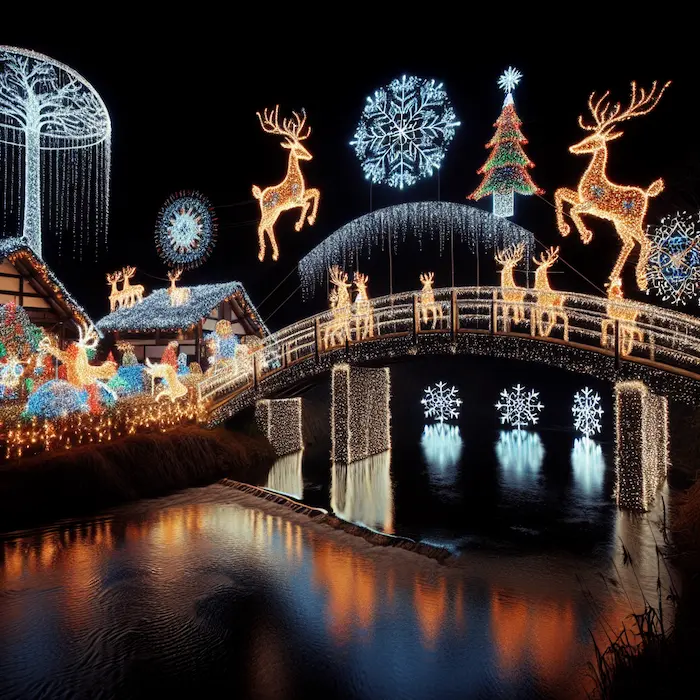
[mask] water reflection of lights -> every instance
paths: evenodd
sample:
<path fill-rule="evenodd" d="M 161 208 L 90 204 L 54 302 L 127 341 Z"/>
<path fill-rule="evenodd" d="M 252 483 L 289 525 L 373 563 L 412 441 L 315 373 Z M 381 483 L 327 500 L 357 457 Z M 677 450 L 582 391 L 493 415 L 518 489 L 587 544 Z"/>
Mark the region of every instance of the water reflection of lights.
<path fill-rule="evenodd" d="M 270 470 L 266 484 L 266 488 L 299 499 L 303 498 L 303 488 L 302 467 L 303 449 L 299 451 L 289 454 L 277 459 Z"/>
<path fill-rule="evenodd" d="M 495 449 L 499 464 L 503 473 L 513 477 L 518 485 L 523 485 L 534 480 L 539 473 L 544 457 L 545 452 L 539 435 L 528 431 L 518 430 L 500 431 L 498 442 Z"/>
<path fill-rule="evenodd" d="M 390 468 L 391 451 L 386 451 L 377 455 L 345 465 L 336 463 L 332 465 L 331 482 L 331 508 L 337 516 L 346 520 L 388 533 L 393 533 L 393 495 Z"/>
<path fill-rule="evenodd" d="M 587 437 L 575 439 L 571 455 L 571 463 L 575 482 L 578 488 L 587 495 L 596 495 L 602 490 L 605 470 L 605 459 L 600 445 Z"/>
<path fill-rule="evenodd" d="M 463 444 L 459 428 L 455 426 L 442 424 L 424 426 L 421 442 L 424 458 L 429 468 L 430 478 L 439 484 L 449 486 L 453 484 L 458 474 L 457 468 L 462 454 Z"/>

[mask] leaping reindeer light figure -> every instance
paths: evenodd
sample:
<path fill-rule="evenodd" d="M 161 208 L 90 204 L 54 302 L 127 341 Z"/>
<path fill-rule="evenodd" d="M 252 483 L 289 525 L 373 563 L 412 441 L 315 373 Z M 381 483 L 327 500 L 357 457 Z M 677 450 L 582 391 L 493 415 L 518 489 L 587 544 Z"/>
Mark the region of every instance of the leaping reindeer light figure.
<path fill-rule="evenodd" d="M 286 137 L 281 145 L 289 151 L 288 165 L 286 177 L 281 183 L 261 190 L 257 185 L 253 185 L 252 190 L 253 196 L 260 201 L 261 217 L 258 229 L 259 247 L 259 260 L 264 261 L 266 247 L 265 234 L 269 237 L 272 248 L 272 260 L 278 260 L 279 252 L 274 230 L 274 226 L 280 214 L 287 209 L 302 208 L 301 214 L 295 225 L 295 230 L 300 231 L 306 218 L 311 226 L 315 223 L 320 197 L 319 189 L 306 189 L 304 180 L 299 163 L 300 160 L 312 160 L 312 155 L 300 142 L 307 139 L 311 132 L 310 126 L 303 132 L 306 119 L 305 110 L 300 115 L 293 111 L 293 119 L 284 119 L 281 128 L 279 124 L 279 104 L 272 113 L 265 109 L 262 116 L 257 113 L 262 128 L 265 132 Z M 313 200 L 312 214 L 306 215 Z"/>
<path fill-rule="evenodd" d="M 635 243 L 640 245 L 639 259 L 636 266 L 636 280 L 640 291 L 647 288 L 646 269 L 651 249 L 651 244 L 645 233 L 644 224 L 649 198 L 657 196 L 664 188 L 663 179 L 657 179 L 645 190 L 638 187 L 617 185 L 606 177 L 607 155 L 607 142 L 622 137 L 623 131 L 613 130 L 615 126 L 631 118 L 647 114 L 655 108 L 670 82 L 667 82 L 657 93 L 657 84 L 654 80 L 650 92 L 643 89 L 638 90 L 635 82 L 631 82 L 631 98 L 629 107 L 623 111 L 619 102 L 611 108 L 607 100 L 609 90 L 596 101 L 594 92 L 589 97 L 588 106 L 593 118 L 593 124 L 585 124 L 581 115 L 578 121 L 580 127 L 592 133 L 576 144 L 570 146 L 569 151 L 574 154 L 592 154 L 591 162 L 580 180 L 576 191 L 568 188 L 561 188 L 555 191 L 555 203 L 558 229 L 563 236 L 568 236 L 570 229 L 563 216 L 563 203 L 571 204 L 570 215 L 584 243 L 589 243 L 593 234 L 584 224 L 580 215 L 584 214 L 612 221 L 623 245 L 610 276 L 610 285 L 621 279 L 622 269 Z"/>

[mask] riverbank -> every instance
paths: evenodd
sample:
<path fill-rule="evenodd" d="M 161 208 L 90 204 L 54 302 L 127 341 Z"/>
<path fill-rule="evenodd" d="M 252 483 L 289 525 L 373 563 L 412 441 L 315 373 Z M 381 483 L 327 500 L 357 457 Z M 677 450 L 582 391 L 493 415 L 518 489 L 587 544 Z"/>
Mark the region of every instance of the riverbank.
<path fill-rule="evenodd" d="M 67 451 L 51 453 L 0 465 L 0 532 L 36 526 L 61 518 L 89 515 L 101 509 L 143 498 L 161 496 L 182 488 L 207 484 L 227 476 L 243 481 L 254 482 L 263 480 L 275 458 L 266 438 L 219 429 L 210 431 L 195 427 L 188 427 L 176 431 L 135 435 L 124 438 L 116 442 L 84 446 Z"/>

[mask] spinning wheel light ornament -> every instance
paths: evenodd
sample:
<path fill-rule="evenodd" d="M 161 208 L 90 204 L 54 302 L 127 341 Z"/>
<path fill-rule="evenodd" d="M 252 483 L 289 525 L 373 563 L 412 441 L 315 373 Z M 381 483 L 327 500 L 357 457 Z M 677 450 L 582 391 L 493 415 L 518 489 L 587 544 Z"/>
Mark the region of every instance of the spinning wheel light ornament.
<path fill-rule="evenodd" d="M 652 286 L 664 301 L 670 300 L 674 305 L 685 304 L 687 300 L 696 296 L 700 275 L 700 218 L 699 214 L 689 215 L 685 212 L 679 212 L 672 216 L 664 217 L 652 236 L 652 246 L 647 273 L 647 277 Z"/>
<path fill-rule="evenodd" d="M 423 78 L 405 75 L 399 79 L 394 79 L 388 86 L 378 89 L 372 97 L 368 98 L 352 142 L 366 177 L 373 183 L 385 183 L 392 187 L 402 188 L 415 184 L 421 177 L 429 177 L 440 167 L 448 145 L 455 135 L 456 127 L 460 125 L 442 83 Z"/>
<path fill-rule="evenodd" d="M 622 269 L 636 243 L 640 246 L 639 259 L 636 266 L 636 282 L 640 290 L 647 290 L 647 265 L 651 251 L 651 243 L 645 232 L 644 223 L 647 211 L 649 198 L 655 197 L 664 190 L 664 180 L 659 178 L 645 189 L 615 184 L 607 178 L 607 143 L 622 136 L 624 132 L 615 129 L 624 121 L 650 113 L 656 106 L 670 82 L 657 91 L 657 82 L 654 81 L 650 90 L 638 89 L 634 81 L 631 85 L 631 97 L 629 106 L 623 110 L 619 102 L 612 107 L 608 101 L 609 90 L 596 100 L 594 92 L 589 96 L 588 105 L 593 121 L 589 124 L 584 123 L 583 117 L 579 115 L 579 127 L 591 133 L 578 143 L 568 147 L 572 154 L 592 156 L 588 167 L 579 181 L 577 189 L 561 188 L 555 191 L 555 205 L 558 229 L 563 236 L 569 236 L 570 226 L 564 219 L 563 204 L 571 204 L 569 214 L 584 244 L 590 243 L 593 235 L 580 216 L 587 215 L 611 221 L 623 245 L 609 278 L 611 284 L 622 278 Z"/>
<path fill-rule="evenodd" d="M 84 241 L 94 231 L 96 243 L 100 233 L 106 238 L 109 204 L 111 121 L 103 101 L 92 85 L 73 69 L 45 55 L 20 48 L 0 46 L 0 155 L 4 166 L 3 191 L 4 213 L 22 214 L 22 235 L 38 256 L 42 257 L 42 212 L 46 213 L 48 227 L 59 232 L 69 228 L 78 231 L 81 255 Z M 17 180 L 20 175 L 23 179 L 23 190 Z M 19 203 L 23 193 L 23 206 Z"/>
<path fill-rule="evenodd" d="M 161 257 L 169 267 L 181 269 L 191 269 L 204 263 L 211 253 L 215 244 L 218 225 L 213 207 L 205 196 L 194 190 L 171 195 L 161 209 L 157 219 L 155 236 L 157 249 Z"/>

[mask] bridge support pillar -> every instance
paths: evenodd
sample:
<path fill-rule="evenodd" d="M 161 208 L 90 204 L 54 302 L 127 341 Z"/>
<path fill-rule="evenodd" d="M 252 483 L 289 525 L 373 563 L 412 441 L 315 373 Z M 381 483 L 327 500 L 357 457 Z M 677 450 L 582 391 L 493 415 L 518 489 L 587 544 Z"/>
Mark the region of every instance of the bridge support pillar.
<path fill-rule="evenodd" d="M 278 457 L 286 455 L 303 449 L 302 420 L 302 398 L 293 398 L 291 399 L 257 400 L 255 411 L 256 421 L 260 429 L 266 436 Z"/>
<path fill-rule="evenodd" d="M 331 428 L 332 448 L 332 458 L 334 462 L 346 464 L 384 452 L 391 447 L 390 428 L 390 374 L 388 368 L 373 368 L 355 367 L 348 364 L 340 364 L 333 367 L 332 374 Z"/>
<path fill-rule="evenodd" d="M 655 499 L 657 489 L 662 485 L 666 477 L 669 461 L 668 398 L 654 394 L 642 381 L 622 381 L 615 384 L 616 470 L 616 483 L 615 492 L 618 506 L 632 510 L 645 511 L 650 509 Z"/>

